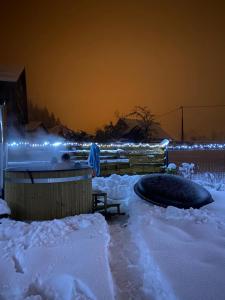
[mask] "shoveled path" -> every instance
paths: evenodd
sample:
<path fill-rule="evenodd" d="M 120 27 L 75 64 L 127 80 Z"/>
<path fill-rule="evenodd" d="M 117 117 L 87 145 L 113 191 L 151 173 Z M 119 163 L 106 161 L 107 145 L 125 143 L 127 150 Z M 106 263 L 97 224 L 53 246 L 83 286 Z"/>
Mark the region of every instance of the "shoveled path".
<path fill-rule="evenodd" d="M 116 293 L 116 300 L 128 300 L 130 299 L 141 300 L 150 299 L 145 294 L 143 290 L 143 272 L 140 268 L 139 261 L 139 253 L 137 248 L 133 240 L 127 224 L 129 218 L 126 214 L 126 216 L 116 216 L 111 219 L 108 223 L 111 237 L 110 250 L 110 266 L 114 281 Z"/>

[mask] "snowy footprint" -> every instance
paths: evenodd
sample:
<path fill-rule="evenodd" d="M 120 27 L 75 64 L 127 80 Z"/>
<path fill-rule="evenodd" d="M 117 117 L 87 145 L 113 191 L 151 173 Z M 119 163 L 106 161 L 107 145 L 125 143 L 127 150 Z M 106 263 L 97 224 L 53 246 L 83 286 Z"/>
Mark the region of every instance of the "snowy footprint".
<path fill-rule="evenodd" d="M 27 292 L 25 296 L 26 300 L 30 299 L 53 300 L 97 300 L 95 296 L 89 288 L 81 281 L 67 274 L 63 274 L 61 275 L 55 276 L 43 282 L 37 278 L 33 283 L 30 284 Z"/>

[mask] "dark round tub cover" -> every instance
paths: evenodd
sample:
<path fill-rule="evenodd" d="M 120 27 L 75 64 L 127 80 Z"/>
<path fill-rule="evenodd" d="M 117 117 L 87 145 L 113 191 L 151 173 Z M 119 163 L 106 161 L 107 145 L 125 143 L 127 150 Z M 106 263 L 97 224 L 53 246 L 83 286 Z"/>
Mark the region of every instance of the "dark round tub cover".
<path fill-rule="evenodd" d="M 141 198 L 150 202 L 156 205 L 163 206 L 174 206 L 180 208 L 199 208 L 214 201 L 213 200 L 210 194 L 207 190 L 198 184 L 182 177 L 176 175 L 164 174 L 152 174 L 144 176 L 135 184 L 134 189 L 135 193 Z"/>

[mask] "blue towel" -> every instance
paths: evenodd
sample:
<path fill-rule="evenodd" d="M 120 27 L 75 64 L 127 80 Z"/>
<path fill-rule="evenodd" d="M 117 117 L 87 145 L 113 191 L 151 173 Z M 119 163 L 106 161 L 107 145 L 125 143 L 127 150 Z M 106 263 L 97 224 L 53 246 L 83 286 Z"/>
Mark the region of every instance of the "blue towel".
<path fill-rule="evenodd" d="M 88 159 L 88 163 L 95 172 L 96 176 L 99 176 L 100 174 L 100 150 L 98 146 L 94 143 L 91 146 L 89 155 Z"/>

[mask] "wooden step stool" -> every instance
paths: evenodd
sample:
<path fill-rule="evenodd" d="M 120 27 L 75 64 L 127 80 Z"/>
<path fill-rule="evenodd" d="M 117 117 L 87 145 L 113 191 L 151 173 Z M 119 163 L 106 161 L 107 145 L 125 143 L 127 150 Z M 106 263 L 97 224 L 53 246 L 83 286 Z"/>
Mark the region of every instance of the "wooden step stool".
<path fill-rule="evenodd" d="M 93 190 L 92 193 L 92 211 L 94 212 L 98 211 L 102 211 L 103 210 L 105 215 L 107 215 L 108 212 L 107 211 L 108 208 L 116 207 L 117 209 L 117 214 L 121 214 L 120 209 L 120 203 L 108 203 L 107 200 L 107 193 L 103 191 L 99 190 Z"/>

